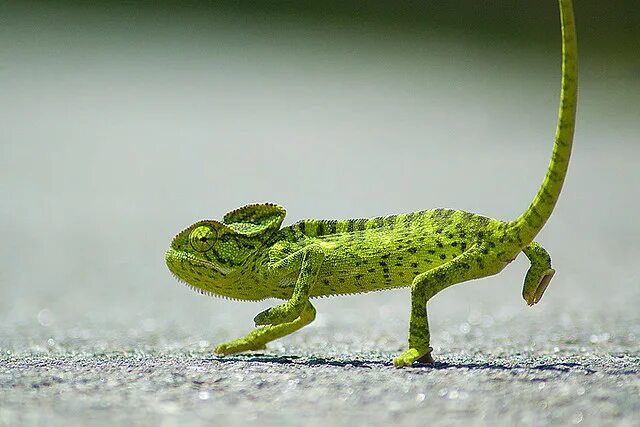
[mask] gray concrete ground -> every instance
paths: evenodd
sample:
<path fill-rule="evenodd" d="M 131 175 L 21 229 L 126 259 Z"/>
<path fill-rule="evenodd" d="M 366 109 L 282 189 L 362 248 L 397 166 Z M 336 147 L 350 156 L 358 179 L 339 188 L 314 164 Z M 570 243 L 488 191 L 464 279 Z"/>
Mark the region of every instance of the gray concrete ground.
<path fill-rule="evenodd" d="M 421 39 L 289 23 L 247 28 L 239 17 L 224 17 L 206 28 L 167 22 L 145 28 L 129 27 L 126 20 L 103 21 L 87 19 L 57 26 L 36 8 L 1 39 L 5 59 L 0 70 L 0 143 L 0 425 L 390 425 L 639 425 L 640 408 L 640 278 L 638 274 L 639 126 L 637 120 L 640 83 L 632 65 L 613 65 L 605 58 L 585 57 L 582 63 L 581 98 L 575 152 L 567 184 L 557 210 L 538 240 L 551 252 L 558 272 L 540 305 L 528 309 L 519 294 L 527 263 L 522 256 L 500 275 L 448 289 L 429 303 L 436 366 L 394 370 L 389 360 L 405 346 L 409 300 L 407 290 L 319 300 L 317 322 L 259 353 L 218 359 L 210 352 L 215 344 L 248 332 L 254 315 L 274 302 L 244 303 L 202 297 L 174 281 L 163 264 L 163 252 L 176 231 L 201 217 L 217 217 L 246 202 L 271 201 L 288 206 L 290 223 L 301 217 L 366 217 L 445 205 L 512 219 L 528 204 L 541 180 L 551 151 L 558 89 L 558 52 L 544 49 L 521 51 L 507 42 L 494 45 L 449 34 L 425 33 Z"/>

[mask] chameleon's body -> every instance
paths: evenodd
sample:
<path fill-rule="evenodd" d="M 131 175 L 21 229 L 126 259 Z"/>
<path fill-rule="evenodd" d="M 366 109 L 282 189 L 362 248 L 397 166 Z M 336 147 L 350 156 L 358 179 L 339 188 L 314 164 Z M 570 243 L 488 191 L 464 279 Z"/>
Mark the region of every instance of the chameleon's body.
<path fill-rule="evenodd" d="M 227 213 L 222 221 L 206 220 L 195 223 L 178 234 L 166 254 L 167 265 L 176 276 L 204 293 L 242 300 L 258 300 L 274 297 L 287 301 L 257 315 L 254 321 L 259 327 L 244 337 L 219 345 L 215 352 L 222 354 L 261 349 L 269 342 L 293 332 L 314 320 L 315 310 L 309 301 L 312 297 L 366 292 L 407 286 L 411 286 L 411 312 L 408 349 L 393 360 L 396 366 L 407 366 L 416 361 L 432 363 L 426 305 L 428 300 L 438 292 L 454 284 L 497 274 L 522 251 L 532 261 L 523 286 L 523 298 L 531 306 L 539 301 L 554 273 L 548 253 L 533 240 L 551 214 L 560 193 L 571 153 L 577 96 L 576 43 L 571 0 L 559 0 L 561 13 L 563 57 L 562 89 L 556 138 L 549 168 L 540 190 L 527 210 L 514 221 L 506 222 L 467 212 L 448 209 L 439 209 L 368 219 L 344 220 L 304 220 L 280 229 L 286 210 L 272 203 L 249 205 Z"/>

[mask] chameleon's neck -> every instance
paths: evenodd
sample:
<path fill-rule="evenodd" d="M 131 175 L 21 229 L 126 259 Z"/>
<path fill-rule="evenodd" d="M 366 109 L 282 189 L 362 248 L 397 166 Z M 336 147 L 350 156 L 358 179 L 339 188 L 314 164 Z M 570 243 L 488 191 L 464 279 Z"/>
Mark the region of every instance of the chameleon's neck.
<path fill-rule="evenodd" d="M 519 242 L 525 245 L 529 244 L 542 228 L 550 216 L 556 204 L 564 182 L 569 163 L 573 140 L 577 99 L 577 55 L 576 36 L 572 0 L 559 0 L 562 35 L 562 85 L 558 118 L 554 147 L 547 173 L 537 194 L 530 205 L 523 214 L 515 220 L 509 223 L 509 227 L 519 236 Z"/>

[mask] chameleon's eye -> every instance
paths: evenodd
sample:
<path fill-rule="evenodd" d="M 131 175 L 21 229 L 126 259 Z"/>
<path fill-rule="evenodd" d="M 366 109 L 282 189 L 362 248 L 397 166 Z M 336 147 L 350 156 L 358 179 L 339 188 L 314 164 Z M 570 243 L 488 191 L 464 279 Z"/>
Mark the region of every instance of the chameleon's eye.
<path fill-rule="evenodd" d="M 190 234 L 189 239 L 190 243 L 194 250 L 201 252 L 206 252 L 214 246 L 217 236 L 217 234 L 215 230 L 207 226 L 199 226 L 193 230 Z"/>

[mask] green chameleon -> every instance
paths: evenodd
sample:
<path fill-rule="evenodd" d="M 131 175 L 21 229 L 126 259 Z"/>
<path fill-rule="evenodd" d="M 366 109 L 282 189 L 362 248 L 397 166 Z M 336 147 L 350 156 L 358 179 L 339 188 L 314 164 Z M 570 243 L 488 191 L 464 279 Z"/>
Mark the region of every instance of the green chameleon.
<path fill-rule="evenodd" d="M 497 274 L 522 251 L 532 263 L 524 279 L 523 296 L 528 305 L 536 304 L 541 298 L 555 272 L 545 249 L 533 240 L 550 216 L 559 196 L 567 170 L 572 146 L 577 98 L 576 38 L 571 0 L 559 0 L 562 32 L 562 86 L 555 142 L 549 168 L 539 191 L 526 211 L 515 220 L 507 222 L 464 211 L 441 208 L 368 219 L 334 220 L 305 219 L 281 229 L 286 212 L 283 207 L 269 203 L 248 205 L 227 213 L 221 221 L 202 220 L 181 231 L 173 240 L 165 255 L 167 266 L 176 277 L 202 293 L 241 300 L 283 299 L 287 301 L 259 313 L 254 320 L 257 328 L 245 336 L 219 345 L 214 352 L 224 355 L 265 348 L 266 343 L 289 334 L 312 322 L 316 313 L 310 301 L 312 297 L 360 293 L 411 285 L 411 306 L 408 349 L 393 359 L 395 367 L 409 366 L 415 362 L 432 363 L 426 304 L 437 293 L 455 284 Z"/>

